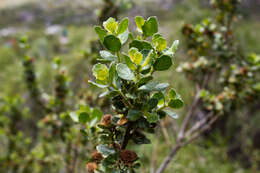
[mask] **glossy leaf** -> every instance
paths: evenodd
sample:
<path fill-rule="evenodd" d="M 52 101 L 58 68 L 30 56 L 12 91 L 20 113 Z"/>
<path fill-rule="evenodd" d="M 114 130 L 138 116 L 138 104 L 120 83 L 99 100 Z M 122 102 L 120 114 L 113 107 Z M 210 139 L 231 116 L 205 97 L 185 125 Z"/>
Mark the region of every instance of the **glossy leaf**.
<path fill-rule="evenodd" d="M 144 36 L 148 37 L 153 35 L 154 34 L 158 32 L 158 25 L 157 18 L 155 17 L 151 17 L 147 19 L 142 27 L 142 29 Z"/>
<path fill-rule="evenodd" d="M 104 42 L 103 43 L 105 47 L 109 50 L 113 52 L 118 52 L 121 48 L 122 44 L 121 46 L 121 42 L 120 39 L 113 35 L 108 35 L 104 38 Z"/>
<path fill-rule="evenodd" d="M 144 18 L 140 16 L 136 16 L 135 18 L 135 22 L 138 30 L 140 32 L 142 32 L 142 26 L 143 26 L 145 22 Z"/>
<path fill-rule="evenodd" d="M 179 109 L 179 108 L 183 107 L 184 103 L 183 103 L 182 99 L 178 98 L 179 99 L 174 99 L 169 101 L 168 106 L 175 109 Z"/>
<path fill-rule="evenodd" d="M 111 63 L 109 70 L 109 78 L 108 82 L 111 84 L 113 84 L 115 77 L 116 70 L 116 66 L 115 63 Z"/>
<path fill-rule="evenodd" d="M 98 26 L 95 26 L 95 31 L 99 37 L 100 40 L 103 44 L 104 40 L 104 39 L 107 34 L 105 30 Z"/>
<path fill-rule="evenodd" d="M 110 61 L 116 61 L 117 60 L 117 56 L 114 55 L 108 51 L 102 50 L 104 51 L 100 51 L 100 56 L 104 59 Z"/>
<path fill-rule="evenodd" d="M 156 38 L 153 42 L 155 46 L 157 51 L 160 52 L 161 52 L 167 48 L 167 43 L 166 39 L 162 38 L 164 37 L 158 37 L 160 38 Z"/>
<path fill-rule="evenodd" d="M 161 91 L 166 89 L 169 85 L 168 83 L 160 83 L 152 81 L 153 82 L 150 82 L 140 87 L 139 90 L 147 91 L 151 92 L 149 91 Z"/>
<path fill-rule="evenodd" d="M 118 76 L 123 79 L 128 80 L 133 80 L 135 79 L 135 75 L 134 74 L 132 70 L 131 72 L 131 68 L 130 70 L 126 64 L 119 63 L 121 64 L 117 64 L 116 69 Z"/>
<path fill-rule="evenodd" d="M 99 153 L 101 153 L 104 158 L 108 157 L 110 155 L 115 154 L 115 150 L 114 149 L 109 147 L 105 145 L 98 145 L 96 148 Z"/>
<path fill-rule="evenodd" d="M 132 62 L 136 64 L 136 65 L 140 65 L 142 61 L 143 57 L 142 53 L 137 50 L 139 49 L 135 48 L 131 48 L 129 51 L 129 56 Z"/>
<path fill-rule="evenodd" d="M 161 71 L 168 70 L 172 65 L 172 61 L 171 57 L 166 55 L 163 55 L 161 56 L 155 60 L 154 67 L 155 70 L 157 71 Z"/>
<path fill-rule="evenodd" d="M 128 18 L 124 18 L 120 23 L 117 30 L 117 35 L 119 35 L 123 33 L 128 30 L 128 20 L 129 22 Z"/>
<path fill-rule="evenodd" d="M 174 119 L 177 119 L 178 118 L 178 114 L 175 114 L 177 113 L 170 111 L 172 110 L 165 109 L 167 110 L 163 110 L 167 115 Z"/>
<path fill-rule="evenodd" d="M 124 54 L 123 55 L 124 59 L 127 66 L 133 71 L 135 71 L 137 68 L 135 64 L 131 61 L 130 57 Z"/>
<path fill-rule="evenodd" d="M 115 33 L 118 27 L 118 23 L 114 18 L 110 17 L 109 19 L 104 22 L 103 23 L 104 28 L 110 33 Z"/>
<path fill-rule="evenodd" d="M 153 49 L 152 45 L 148 42 L 146 41 L 134 40 L 129 44 L 129 48 L 135 47 L 136 48 L 140 51 L 145 50 L 149 50 Z"/>
<path fill-rule="evenodd" d="M 92 72 L 93 70 L 93 75 L 95 76 L 97 80 L 103 81 L 107 80 L 109 73 L 109 71 L 106 65 L 98 63 L 99 64 L 95 64 L 93 67 Z"/>

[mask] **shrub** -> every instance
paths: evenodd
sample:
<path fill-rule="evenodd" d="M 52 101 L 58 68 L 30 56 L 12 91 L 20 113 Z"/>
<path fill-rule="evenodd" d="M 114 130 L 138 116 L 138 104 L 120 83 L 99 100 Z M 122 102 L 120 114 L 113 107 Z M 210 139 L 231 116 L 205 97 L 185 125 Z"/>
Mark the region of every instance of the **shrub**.
<path fill-rule="evenodd" d="M 120 23 L 113 18 L 110 18 L 102 24 L 104 28 L 96 25 L 95 30 L 98 35 L 101 42 L 106 49 L 101 51 L 99 62 L 94 65 L 92 71 L 96 80 L 89 83 L 105 90 L 107 90 L 99 96 L 104 97 L 109 97 L 112 101 L 111 107 L 115 114 L 108 114 L 104 115 L 99 123 L 97 123 L 97 132 L 98 136 L 96 150 L 94 152 L 102 155 L 99 160 L 93 155 L 86 167 L 88 172 L 134 172 L 140 165 L 137 154 L 133 151 L 127 149 L 129 142 L 133 141 L 136 145 L 147 144 L 151 141 L 146 137 L 145 133 L 153 133 L 158 122 L 167 115 L 175 119 L 177 117 L 176 113 L 172 112 L 169 108 L 177 109 L 183 107 L 183 102 L 180 96 L 174 89 L 166 90 L 170 85 L 167 83 L 162 83 L 155 81 L 153 76 L 155 72 L 168 70 L 172 65 L 172 59 L 177 49 L 178 41 L 176 41 L 169 47 L 167 47 L 167 41 L 162 35 L 158 33 L 158 23 L 156 17 L 151 17 L 146 20 L 138 15 L 135 19 L 137 27 L 138 35 L 135 37 L 128 29 L 128 18 L 124 18 Z M 125 54 L 123 50 L 128 51 Z"/>

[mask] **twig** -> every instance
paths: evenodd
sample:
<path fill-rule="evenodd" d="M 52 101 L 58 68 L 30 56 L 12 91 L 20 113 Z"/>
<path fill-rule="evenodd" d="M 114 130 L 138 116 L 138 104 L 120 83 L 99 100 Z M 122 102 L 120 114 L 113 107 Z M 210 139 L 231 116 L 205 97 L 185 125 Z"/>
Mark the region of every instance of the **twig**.
<path fill-rule="evenodd" d="M 204 119 L 201 120 L 194 125 L 185 133 L 185 137 L 186 137 L 190 136 L 193 132 L 199 129 L 205 124 L 206 124 L 209 119 L 213 116 L 213 112 L 211 112 L 207 114 Z"/>
<path fill-rule="evenodd" d="M 176 154 L 182 146 L 182 145 L 177 143 L 177 145 L 173 147 L 170 153 L 165 159 L 156 172 L 157 173 L 161 173 L 165 170 L 167 166 L 170 162 L 172 159 Z"/>
<path fill-rule="evenodd" d="M 163 173 L 163 172 L 166 168 L 170 162 L 179 150 L 184 146 L 189 144 L 196 139 L 201 136 L 201 134 L 205 132 L 206 130 L 210 129 L 213 123 L 217 120 L 219 116 L 215 115 L 208 123 L 209 124 L 204 125 L 204 123 L 201 123 L 199 127 L 195 129 L 199 129 L 199 131 L 198 132 L 193 134 L 187 141 L 183 142 L 183 139 L 178 138 L 180 139 L 177 140 L 177 144 L 173 147 L 170 153 L 162 163 L 158 169 L 157 169 L 156 173 Z M 185 136 L 187 136 L 186 133 Z"/>
<path fill-rule="evenodd" d="M 180 130 L 178 136 L 178 140 L 181 141 L 184 139 L 184 134 L 188 124 L 190 120 L 194 109 L 199 102 L 200 98 L 199 95 L 199 91 L 197 91 L 196 96 L 195 96 L 191 106 L 185 117 L 185 118 L 184 122 L 183 122 Z"/>
<path fill-rule="evenodd" d="M 166 128 L 164 123 L 160 122 L 161 128 L 165 139 L 168 146 L 171 146 L 171 144 L 170 140 L 169 135 Z"/>

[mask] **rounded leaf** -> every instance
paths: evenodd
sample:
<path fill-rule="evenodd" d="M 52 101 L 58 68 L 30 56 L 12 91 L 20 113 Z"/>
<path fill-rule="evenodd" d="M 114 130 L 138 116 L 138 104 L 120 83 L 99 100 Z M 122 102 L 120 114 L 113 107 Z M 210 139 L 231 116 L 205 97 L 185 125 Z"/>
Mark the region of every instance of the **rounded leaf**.
<path fill-rule="evenodd" d="M 104 39 L 106 35 L 107 34 L 105 30 L 98 26 L 95 26 L 95 31 L 99 37 L 100 41 L 103 42 L 104 42 Z"/>
<path fill-rule="evenodd" d="M 79 114 L 79 122 L 81 123 L 85 123 L 89 121 L 90 119 L 89 114 L 85 112 L 83 112 Z"/>
<path fill-rule="evenodd" d="M 115 33 L 115 31 L 116 31 L 118 27 L 118 23 L 114 18 L 110 17 L 107 21 L 103 22 L 103 25 L 106 30 L 111 33 Z"/>
<path fill-rule="evenodd" d="M 129 55 L 132 62 L 133 62 L 137 65 L 140 65 L 142 61 L 143 57 L 142 53 L 137 50 L 139 49 L 135 48 L 131 48 L 129 51 Z"/>
<path fill-rule="evenodd" d="M 121 64 L 117 64 L 116 69 L 117 72 L 119 77 L 126 80 L 133 80 L 135 79 L 135 75 L 134 74 L 132 70 L 131 72 L 131 68 L 130 70 L 126 64 L 119 63 Z"/>
<path fill-rule="evenodd" d="M 135 19 L 135 21 L 138 31 L 142 32 L 142 26 L 143 26 L 145 21 L 143 17 L 141 16 L 136 16 Z"/>
<path fill-rule="evenodd" d="M 183 103 L 182 99 L 178 98 L 180 99 L 174 99 L 169 101 L 168 106 L 175 109 L 179 109 L 179 108 L 183 107 L 184 103 Z"/>
<path fill-rule="evenodd" d="M 158 58 L 156 60 L 154 64 L 154 69 L 158 71 L 162 71 L 167 70 L 172 66 L 172 60 L 170 56 L 166 55 L 163 55 Z"/>
<path fill-rule="evenodd" d="M 117 35 L 124 33 L 128 28 L 128 18 L 124 18 L 120 23 L 117 30 Z"/>
<path fill-rule="evenodd" d="M 154 34 L 158 32 L 158 25 L 157 18 L 153 16 L 154 17 L 151 17 L 147 19 L 142 27 L 143 32 L 144 36 L 148 37 L 153 35 Z"/>
<path fill-rule="evenodd" d="M 107 80 L 109 73 L 109 71 L 106 65 L 98 63 L 99 64 L 95 64 L 93 67 L 92 72 L 93 70 L 93 75 L 95 76 L 97 80 L 103 81 Z"/>
<path fill-rule="evenodd" d="M 166 39 L 162 38 L 164 37 L 160 37 L 156 39 L 155 39 L 153 43 L 154 43 L 155 46 L 157 51 L 160 52 L 161 52 L 167 48 L 167 43 Z"/>
<path fill-rule="evenodd" d="M 118 52 L 121 48 L 122 44 L 121 46 L 121 42 L 120 39 L 113 35 L 108 35 L 104 38 L 104 42 L 103 43 L 105 47 L 109 50 L 113 52 Z"/>

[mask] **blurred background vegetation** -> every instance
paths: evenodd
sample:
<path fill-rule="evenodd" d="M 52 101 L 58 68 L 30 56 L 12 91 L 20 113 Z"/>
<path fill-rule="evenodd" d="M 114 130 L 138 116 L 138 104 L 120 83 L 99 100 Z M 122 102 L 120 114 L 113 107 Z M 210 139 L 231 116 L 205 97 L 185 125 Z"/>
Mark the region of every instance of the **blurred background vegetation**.
<path fill-rule="evenodd" d="M 52 84 L 55 73 L 51 62 L 54 57 L 60 57 L 63 63 L 67 68 L 68 75 L 71 85 L 72 93 L 80 93 L 76 91 L 85 91 L 90 96 L 95 97 L 100 91 L 88 86 L 87 81 L 91 73 L 92 63 L 95 56 L 90 48 L 97 37 L 94 32 L 93 26 L 99 23 L 98 18 L 100 11 L 104 5 L 103 0 L 47 0 L 43 1 L 39 0 L 0 0 L 0 97 L 6 96 L 10 97 L 29 98 L 24 81 L 22 61 L 23 57 L 19 49 L 19 43 L 16 41 L 22 36 L 27 35 L 31 46 L 29 53 L 35 60 L 35 66 L 37 79 L 41 90 L 50 95 L 54 86 Z M 202 138 L 198 141 L 181 150 L 175 159 L 167 169 L 167 173 L 177 172 L 184 173 L 203 172 L 222 173 L 253 173 L 259 172 L 260 166 L 260 156 L 258 151 L 253 155 L 249 155 L 243 154 L 239 147 L 233 148 L 228 141 L 230 137 L 225 137 L 217 130 L 208 138 Z M 174 67 L 186 60 L 187 56 L 184 49 L 183 40 L 181 33 L 181 29 L 185 23 L 196 23 L 205 17 L 213 15 L 208 0 L 132 0 L 132 2 L 128 2 L 124 0 L 120 7 L 118 18 L 129 17 L 133 26 L 133 22 L 134 16 L 139 15 L 147 17 L 152 15 L 158 17 L 160 25 L 160 32 L 171 42 L 176 39 L 180 40 L 180 49 L 177 54 Z M 253 52 L 260 55 L 260 0 L 244 0 L 240 9 L 240 16 L 234 30 L 236 38 L 242 49 L 249 53 Z M 173 132 L 174 124 L 170 121 L 165 121 L 164 124 L 165 129 L 158 129 L 156 136 L 151 136 L 152 144 L 144 145 L 137 149 L 142 161 L 145 163 L 139 171 L 144 173 L 153 172 L 158 166 L 170 150 L 169 143 L 173 143 Z M 182 74 L 177 73 L 173 67 L 170 72 L 162 73 L 158 77 L 159 80 L 167 81 L 175 87 L 177 91 L 181 94 L 186 105 L 190 105 L 193 85 Z M 254 140 L 258 140 L 258 149 L 259 151 L 260 127 L 260 113 L 256 111 L 249 122 L 243 122 L 246 129 L 253 129 L 251 135 L 247 136 L 240 136 L 248 143 L 253 143 Z M 1 145 L 5 145 L 1 136 L 0 149 L 1 154 Z M 4 132 L 0 130 L 0 136 Z M 185 111 L 184 107 L 181 111 Z"/>

